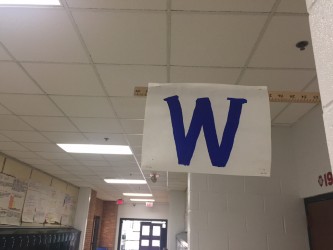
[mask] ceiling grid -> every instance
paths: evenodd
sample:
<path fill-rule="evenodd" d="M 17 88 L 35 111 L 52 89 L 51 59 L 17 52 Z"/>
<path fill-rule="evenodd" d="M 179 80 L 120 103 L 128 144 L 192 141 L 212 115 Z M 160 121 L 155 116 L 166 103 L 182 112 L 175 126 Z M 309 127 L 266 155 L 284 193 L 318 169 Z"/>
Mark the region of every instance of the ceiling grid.
<path fill-rule="evenodd" d="M 136 192 L 139 187 L 127 185 L 121 187 L 104 183 L 103 178 L 146 178 L 150 185 L 140 187 L 141 192 L 152 192 L 157 202 L 167 202 L 167 190 L 185 190 L 187 186 L 186 174 L 162 173 L 156 183 L 149 182 L 150 172 L 142 172 L 140 166 L 145 97 L 133 97 L 134 86 L 147 86 L 148 82 L 204 82 L 247 85 L 267 85 L 270 91 L 318 91 L 316 75 L 311 44 L 305 51 L 299 52 L 294 45 L 300 40 L 311 40 L 304 0 L 270 0 L 195 0 L 189 1 L 173 0 L 62 0 L 62 7 L 12 8 L 0 7 L 0 151 L 10 156 L 78 186 L 89 186 L 96 189 L 100 198 L 114 200 L 121 197 L 123 192 Z M 129 145 L 135 156 L 124 157 L 120 156 L 87 155 L 64 153 L 55 143 L 81 143 Z M 271 103 L 272 122 L 274 126 L 291 126 L 314 106 L 291 104 Z"/>

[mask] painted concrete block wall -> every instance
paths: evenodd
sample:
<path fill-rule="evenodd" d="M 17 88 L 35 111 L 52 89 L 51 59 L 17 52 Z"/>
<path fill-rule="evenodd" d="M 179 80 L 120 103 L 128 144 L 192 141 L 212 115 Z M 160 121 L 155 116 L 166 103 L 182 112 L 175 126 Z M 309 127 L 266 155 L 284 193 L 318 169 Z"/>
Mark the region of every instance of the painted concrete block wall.
<path fill-rule="evenodd" d="M 326 137 L 328 144 L 328 153 L 329 151 L 331 165 L 333 165 L 333 84 L 332 86 L 333 78 L 333 58 L 332 60 L 333 48 L 332 42 L 333 34 L 333 4 L 332 0 L 306 0 L 308 10 L 312 42 L 314 53 L 317 74 L 321 97 L 321 102 L 323 110 L 323 114 L 325 127 Z"/>
<path fill-rule="evenodd" d="M 329 158 L 324 126 L 321 107 L 318 106 L 305 116 L 292 127 L 293 133 L 294 159 L 298 170 L 300 197 L 308 197 L 330 192 L 333 192 L 333 185 L 325 185 L 325 183 L 321 186 L 318 182 L 319 176 L 323 176 L 326 173 L 331 171 L 331 167 Z"/>
<path fill-rule="evenodd" d="M 91 192 L 92 192 L 91 188 L 83 187 L 81 187 L 79 191 L 77 205 L 77 209 L 74 222 L 74 228 L 75 228 L 81 231 L 79 250 L 83 250 L 84 249 L 84 245 L 86 232 L 87 222 L 89 210 L 90 201 L 91 197 Z"/>
<path fill-rule="evenodd" d="M 299 195 L 298 188 L 297 169 L 293 161 L 291 128 L 276 127 L 272 129 L 272 174 L 270 178 L 262 177 L 245 177 L 193 174 L 189 174 L 188 202 L 189 224 L 189 242 L 191 250 L 205 250 L 209 249 L 232 250 L 309 250 L 304 204 Z"/>
<path fill-rule="evenodd" d="M 186 192 L 184 191 L 169 191 L 169 214 L 168 219 L 169 217 L 168 224 L 168 240 L 167 247 L 168 245 L 168 250 L 176 250 L 176 236 L 177 234 L 185 231 L 185 222 L 186 196 Z"/>

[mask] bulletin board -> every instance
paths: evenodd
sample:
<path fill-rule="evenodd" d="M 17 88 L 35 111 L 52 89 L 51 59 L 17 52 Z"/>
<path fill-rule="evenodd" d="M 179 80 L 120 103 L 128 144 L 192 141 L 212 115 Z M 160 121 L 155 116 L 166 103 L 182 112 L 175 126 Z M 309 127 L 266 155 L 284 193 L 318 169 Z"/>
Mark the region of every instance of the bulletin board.
<path fill-rule="evenodd" d="M 23 222 L 25 226 L 27 223 L 43 225 L 73 226 L 76 209 L 77 198 L 78 194 L 78 188 L 64 182 L 38 170 L 17 162 L 11 159 L 5 163 L 0 176 L 0 225 L 7 225 L 20 226 Z M 22 175 L 22 172 L 16 170 L 26 170 L 27 175 Z M 19 173 L 19 177 L 14 176 L 16 172 Z M 26 168 L 30 168 L 29 172 Z"/>

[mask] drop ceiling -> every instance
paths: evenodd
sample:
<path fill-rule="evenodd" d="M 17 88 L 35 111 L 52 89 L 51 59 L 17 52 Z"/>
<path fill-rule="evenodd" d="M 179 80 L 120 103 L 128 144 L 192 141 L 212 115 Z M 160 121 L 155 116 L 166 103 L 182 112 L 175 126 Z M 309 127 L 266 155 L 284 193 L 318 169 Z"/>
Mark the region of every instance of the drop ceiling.
<path fill-rule="evenodd" d="M 145 97 L 133 97 L 134 86 L 146 86 L 148 82 L 203 82 L 248 85 L 267 85 L 270 91 L 318 91 L 314 60 L 311 45 L 304 51 L 297 50 L 294 45 L 301 40 L 311 40 L 304 0 L 222 0 L 93 0 L 62 0 L 62 7 L 24 7 L 0 7 L 0 151 L 10 156 L 78 186 L 88 186 L 98 191 L 98 197 L 108 200 L 114 200 L 121 197 L 122 192 L 152 192 L 158 202 L 167 202 L 167 190 L 185 190 L 187 186 L 186 174 L 161 173 L 158 182 L 147 185 L 112 185 L 104 183 L 103 178 L 142 178 L 143 174 L 149 180 L 149 172 L 141 173 L 140 166 Z M 135 156 L 93 155 L 64 153 L 55 143 L 85 143 L 130 145 Z M 315 106 L 310 104 L 271 103 L 272 125 L 291 126 Z"/>

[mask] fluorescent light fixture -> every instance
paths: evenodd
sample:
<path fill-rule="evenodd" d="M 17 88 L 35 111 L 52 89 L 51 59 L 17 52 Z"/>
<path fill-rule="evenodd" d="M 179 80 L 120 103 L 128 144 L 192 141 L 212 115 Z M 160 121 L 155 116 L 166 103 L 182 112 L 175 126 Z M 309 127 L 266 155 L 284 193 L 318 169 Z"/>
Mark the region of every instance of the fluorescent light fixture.
<path fill-rule="evenodd" d="M 127 146 L 117 145 L 106 145 L 86 144 L 56 144 L 65 151 L 69 153 L 80 153 L 101 154 L 112 154 L 127 155 L 131 155 L 132 153 L 131 149 Z"/>
<path fill-rule="evenodd" d="M 153 199 L 130 199 L 131 201 L 142 202 L 155 202 L 155 200 Z"/>
<path fill-rule="evenodd" d="M 139 197 L 152 197 L 152 194 L 144 193 L 123 193 L 124 196 L 128 196 Z"/>
<path fill-rule="evenodd" d="M 105 182 L 111 184 L 145 184 L 147 183 L 146 180 L 142 180 L 128 179 L 104 179 Z"/>
<path fill-rule="evenodd" d="M 0 0 L 0 5 L 33 5 L 50 6 L 60 6 L 61 4 L 59 0 Z"/>

